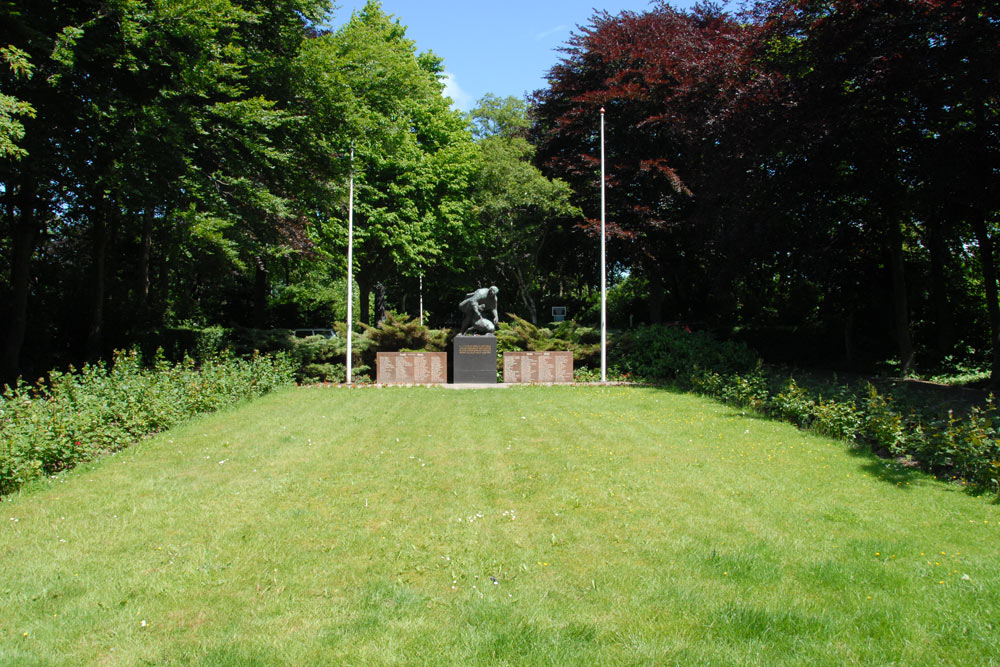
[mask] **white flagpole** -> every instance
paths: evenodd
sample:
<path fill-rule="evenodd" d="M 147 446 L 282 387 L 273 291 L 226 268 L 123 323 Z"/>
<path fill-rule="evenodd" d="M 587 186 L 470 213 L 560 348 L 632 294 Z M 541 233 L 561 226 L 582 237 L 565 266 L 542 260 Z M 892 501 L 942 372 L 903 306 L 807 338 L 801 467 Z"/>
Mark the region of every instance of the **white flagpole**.
<path fill-rule="evenodd" d="M 350 157 L 349 214 L 349 230 L 347 264 L 347 340 L 346 363 L 346 384 L 352 384 L 352 347 L 353 293 L 353 213 L 354 187 L 354 172 L 353 168 L 354 148 L 352 143 Z"/>
<path fill-rule="evenodd" d="M 601 116 L 600 136 L 601 142 L 601 251 L 600 255 L 601 287 L 601 382 L 607 382 L 606 356 L 607 336 L 606 307 L 606 250 L 605 227 L 605 145 L 604 132 L 605 110 L 603 106 L 600 110 Z"/>

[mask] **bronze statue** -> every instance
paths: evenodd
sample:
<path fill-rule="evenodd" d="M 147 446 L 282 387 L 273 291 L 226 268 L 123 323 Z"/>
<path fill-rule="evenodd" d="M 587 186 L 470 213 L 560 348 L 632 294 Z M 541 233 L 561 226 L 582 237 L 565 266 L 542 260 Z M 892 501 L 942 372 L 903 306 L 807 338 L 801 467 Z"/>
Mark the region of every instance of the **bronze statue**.
<path fill-rule="evenodd" d="M 461 334 L 494 334 L 498 322 L 497 299 L 498 289 L 495 285 L 488 288 L 480 288 L 467 294 L 465 299 L 458 305 L 463 314 L 463 320 L 460 330 Z M 487 319 L 488 314 L 493 319 Z"/>

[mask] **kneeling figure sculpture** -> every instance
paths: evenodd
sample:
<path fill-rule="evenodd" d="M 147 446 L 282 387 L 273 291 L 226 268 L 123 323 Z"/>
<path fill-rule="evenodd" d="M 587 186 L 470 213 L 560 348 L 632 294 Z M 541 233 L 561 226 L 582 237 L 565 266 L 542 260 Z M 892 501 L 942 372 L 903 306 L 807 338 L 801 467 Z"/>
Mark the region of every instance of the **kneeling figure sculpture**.
<path fill-rule="evenodd" d="M 465 299 L 458 305 L 463 314 L 463 320 L 460 330 L 461 334 L 494 334 L 498 322 L 497 299 L 498 289 L 495 285 L 488 288 L 481 288 L 467 294 Z"/>

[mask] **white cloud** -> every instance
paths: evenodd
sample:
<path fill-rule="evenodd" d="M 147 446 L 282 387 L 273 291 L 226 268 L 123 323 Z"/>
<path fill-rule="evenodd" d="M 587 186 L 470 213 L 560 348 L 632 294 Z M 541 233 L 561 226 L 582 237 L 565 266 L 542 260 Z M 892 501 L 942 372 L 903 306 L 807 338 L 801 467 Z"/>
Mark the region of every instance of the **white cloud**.
<path fill-rule="evenodd" d="M 454 74 L 447 71 L 443 73 L 444 89 L 443 94 L 451 98 L 455 106 L 464 111 L 468 111 L 473 101 L 471 95 L 461 88 Z"/>
<path fill-rule="evenodd" d="M 567 31 L 569 27 L 564 24 L 562 24 L 555 27 L 545 31 L 539 33 L 535 35 L 535 40 L 540 41 L 550 36 L 558 33 Z"/>

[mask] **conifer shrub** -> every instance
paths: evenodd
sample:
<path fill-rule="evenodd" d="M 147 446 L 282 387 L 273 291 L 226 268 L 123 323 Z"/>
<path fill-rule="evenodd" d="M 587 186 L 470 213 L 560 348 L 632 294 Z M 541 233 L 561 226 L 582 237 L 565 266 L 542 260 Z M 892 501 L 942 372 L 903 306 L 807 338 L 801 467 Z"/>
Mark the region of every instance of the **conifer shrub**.
<path fill-rule="evenodd" d="M 581 326 L 573 320 L 556 323 L 555 328 L 539 327 L 518 316 L 508 313 L 508 321 L 501 322 L 496 332 L 499 357 L 505 351 L 569 351 L 573 353 L 575 368 L 591 367 L 600 363 L 600 332 L 596 328 Z"/>
<path fill-rule="evenodd" d="M 385 320 L 376 327 L 361 324 L 366 338 L 372 342 L 369 350 L 386 352 L 407 351 L 445 351 L 452 337 L 447 330 L 432 330 L 419 323 L 418 319 L 404 314 L 400 315 L 389 310 Z"/>

